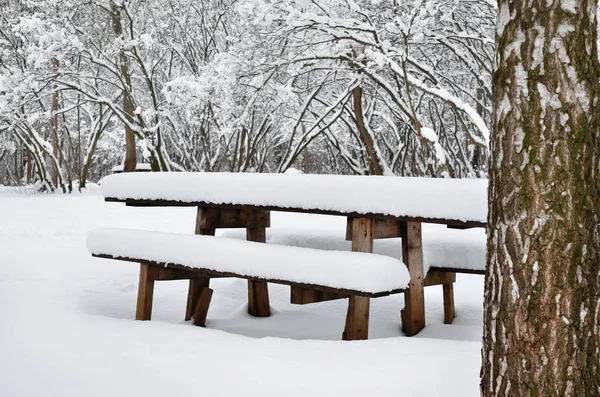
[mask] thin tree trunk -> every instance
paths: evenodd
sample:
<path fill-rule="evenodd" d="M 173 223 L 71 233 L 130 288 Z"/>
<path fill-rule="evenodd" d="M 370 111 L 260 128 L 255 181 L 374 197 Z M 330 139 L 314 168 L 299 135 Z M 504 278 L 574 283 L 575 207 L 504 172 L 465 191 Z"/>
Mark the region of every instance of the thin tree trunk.
<path fill-rule="evenodd" d="M 33 162 L 31 151 L 29 150 L 27 150 L 27 179 L 26 183 L 29 184 L 31 183 L 33 167 L 32 160 Z"/>
<path fill-rule="evenodd" d="M 472 156 L 470 162 L 472 167 L 479 176 L 482 169 L 482 149 L 480 145 L 473 145 L 473 149 Z M 484 115 L 484 108 L 482 104 L 478 102 L 476 105 L 476 111 L 483 119 Z M 484 93 L 483 88 L 477 88 L 476 95 L 477 99 L 480 101 L 484 100 Z M 469 139 L 468 134 L 466 139 Z"/>
<path fill-rule="evenodd" d="M 120 69 L 126 86 L 123 90 L 123 107 L 127 123 L 125 124 L 126 146 L 126 151 L 124 165 L 124 172 L 135 172 L 137 160 L 136 155 L 135 134 L 131 127 L 134 122 L 134 107 L 131 95 L 131 76 L 129 70 L 129 62 L 124 50 L 121 50 L 119 55 L 120 59 Z M 111 2 L 111 14 L 114 32 L 117 39 L 123 35 L 123 30 L 121 20 L 121 11 L 119 7 L 115 2 Z"/>
<path fill-rule="evenodd" d="M 303 150 L 303 171 L 306 175 L 310 173 L 310 162 L 308 146 L 306 146 Z M 304 123 L 301 123 L 301 127 L 303 135 L 306 134 L 306 128 Z"/>
<path fill-rule="evenodd" d="M 599 216 L 600 212 L 600 143 L 599 74 L 596 15 L 596 0 L 540 2 L 531 3 L 520 0 L 499 0 L 497 59 L 499 64 L 493 78 L 493 129 L 491 149 L 487 260 L 485 293 L 481 391 L 483 396 L 600 396 L 599 304 L 600 280 Z"/>
<path fill-rule="evenodd" d="M 375 149 L 373 140 L 371 136 L 368 132 L 365 124 L 362 106 L 362 87 L 357 87 L 353 89 L 353 103 L 357 129 L 359 130 L 360 136 L 368 155 L 370 175 L 383 175 L 383 169 L 378 154 Z"/>
<path fill-rule="evenodd" d="M 51 132 L 52 152 L 55 158 L 59 159 L 59 150 L 58 127 L 58 115 L 59 105 L 58 90 L 56 85 L 54 85 L 54 90 L 52 94 L 51 115 L 52 120 L 51 123 Z M 51 174 L 52 182 L 54 186 L 58 186 L 58 168 L 55 162 L 52 162 L 52 169 Z M 56 77 L 58 78 L 59 61 L 54 57 L 52 61 L 55 69 L 57 73 Z"/>

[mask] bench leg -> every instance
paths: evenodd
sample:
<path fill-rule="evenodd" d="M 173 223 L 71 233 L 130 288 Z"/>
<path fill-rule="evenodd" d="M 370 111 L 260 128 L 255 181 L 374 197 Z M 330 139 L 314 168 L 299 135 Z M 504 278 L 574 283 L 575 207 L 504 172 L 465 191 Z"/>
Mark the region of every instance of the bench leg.
<path fill-rule="evenodd" d="M 268 286 L 266 282 L 248 280 L 248 313 L 253 316 L 258 317 L 269 317 L 271 314 L 268 290 Z M 266 228 L 261 227 L 259 228 L 246 228 L 246 239 L 249 241 L 265 243 L 266 241 Z"/>
<path fill-rule="evenodd" d="M 342 337 L 343 340 L 364 340 L 368 339 L 369 318 L 370 302 L 370 297 L 350 296 L 345 328 Z"/>
<path fill-rule="evenodd" d="M 248 280 L 248 313 L 253 316 L 258 317 L 268 317 L 271 315 L 270 308 L 269 296 L 268 291 L 268 286 L 266 282 L 262 282 L 258 281 Z"/>
<path fill-rule="evenodd" d="M 203 278 L 191 279 L 190 278 L 189 285 L 187 303 L 186 308 L 185 321 L 190 321 L 195 311 L 195 305 L 202 289 L 209 287 L 209 283 L 210 279 L 206 277 L 201 277 Z"/>
<path fill-rule="evenodd" d="M 448 284 L 443 284 L 443 292 L 444 314 L 444 324 L 452 324 L 453 320 L 455 317 L 454 294 L 453 289 L 453 282 Z"/>
<path fill-rule="evenodd" d="M 136 311 L 136 320 L 150 320 L 152 311 L 153 295 L 154 285 L 155 281 L 158 277 L 160 269 L 156 266 L 152 266 L 144 263 L 140 264 L 140 272 L 138 292 Z"/>
<path fill-rule="evenodd" d="M 425 326 L 424 280 L 423 267 L 421 222 L 401 222 L 402 236 L 403 261 L 407 267 L 411 278 L 408 290 L 404 292 L 405 302 L 405 308 L 401 311 L 402 327 L 407 336 L 412 336 L 418 334 Z"/>
<path fill-rule="evenodd" d="M 200 326 L 204 327 L 209 307 L 213 292 L 213 290 L 207 287 L 202 287 L 197 297 L 194 307 L 195 307 L 193 317 L 194 318 L 193 325 Z"/>

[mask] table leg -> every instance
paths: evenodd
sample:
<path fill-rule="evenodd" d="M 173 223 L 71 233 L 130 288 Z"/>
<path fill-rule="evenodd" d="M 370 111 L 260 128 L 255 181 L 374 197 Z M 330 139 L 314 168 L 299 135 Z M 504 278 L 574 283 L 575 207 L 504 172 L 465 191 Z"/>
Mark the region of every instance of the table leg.
<path fill-rule="evenodd" d="M 200 290 L 196 299 L 194 311 L 194 322 L 193 320 L 194 325 L 204 327 L 205 325 L 207 315 L 209 308 L 210 303 L 213 292 L 213 290 L 207 287 L 200 288 Z"/>
<path fill-rule="evenodd" d="M 195 228 L 195 234 L 200 235 L 214 236 L 216 229 L 203 227 L 203 225 L 211 224 L 214 225 L 219 213 L 217 209 L 213 208 L 199 207 L 197 209 L 197 214 Z M 202 289 L 209 286 L 209 278 L 204 279 L 190 279 L 189 284 L 186 308 L 185 321 L 189 321 L 193 317 L 195 310 L 195 306 L 199 295 Z M 211 221 L 207 221 L 208 218 Z"/>
<path fill-rule="evenodd" d="M 200 277 L 202 278 L 190 279 L 189 286 L 187 302 L 186 310 L 185 321 L 189 321 L 194 315 L 197 303 L 200 295 L 203 289 L 209 287 L 210 279 L 207 277 Z"/>
<path fill-rule="evenodd" d="M 271 313 L 270 310 L 270 306 L 268 290 L 268 286 L 266 282 L 250 280 L 248 280 L 248 313 L 253 316 L 258 317 L 269 317 Z M 246 240 L 251 241 L 265 243 L 266 241 L 266 228 L 261 227 L 259 228 L 246 228 Z"/>
<path fill-rule="evenodd" d="M 349 296 L 349 304 L 345 328 L 342 337 L 343 340 L 364 340 L 368 339 L 369 316 L 370 306 L 370 297 L 354 296 Z"/>
<path fill-rule="evenodd" d="M 407 267 L 411 278 L 408 290 L 404 292 L 405 300 L 405 307 L 401 313 L 403 330 L 409 337 L 418 334 L 425 326 L 424 284 L 422 242 L 421 222 L 402 222 L 403 233 L 402 242 L 402 253 L 403 261 Z"/>
<path fill-rule="evenodd" d="M 350 296 L 345 328 L 342 336 L 343 340 L 357 340 L 368 339 L 370 297 Z M 368 218 L 354 218 L 352 221 L 352 251 L 373 253 L 373 241 L 375 226 L 375 220 Z"/>

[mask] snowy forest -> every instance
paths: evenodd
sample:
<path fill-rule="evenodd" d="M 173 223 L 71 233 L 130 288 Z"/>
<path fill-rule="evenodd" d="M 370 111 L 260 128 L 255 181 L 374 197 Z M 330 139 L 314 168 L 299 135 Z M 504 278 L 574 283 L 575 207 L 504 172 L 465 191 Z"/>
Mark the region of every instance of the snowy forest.
<path fill-rule="evenodd" d="M 306 173 L 319 173 L 454 177 L 482 177 L 487 175 L 489 129 L 491 116 L 491 76 L 494 52 L 495 1 L 485 0 L 462 1 L 392 0 L 85 0 L 0 0 L 0 185 L 36 184 L 43 190 L 66 191 L 97 180 L 125 161 L 126 135 L 135 140 L 137 163 L 145 163 L 155 171 L 192 171 L 283 172 L 294 168 Z"/>

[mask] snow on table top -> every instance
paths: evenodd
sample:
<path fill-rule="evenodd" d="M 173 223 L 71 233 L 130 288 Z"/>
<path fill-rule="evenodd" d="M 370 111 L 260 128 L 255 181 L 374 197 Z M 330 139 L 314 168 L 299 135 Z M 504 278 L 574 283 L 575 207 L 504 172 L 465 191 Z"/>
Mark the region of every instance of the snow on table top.
<path fill-rule="evenodd" d="M 373 293 L 387 292 L 406 288 L 410 279 L 406 266 L 399 260 L 387 256 L 364 253 L 320 250 L 258 243 L 220 237 L 176 234 L 128 229 L 105 228 L 92 231 L 87 237 L 87 248 L 92 253 L 124 258 L 139 259 L 160 263 L 172 263 L 194 268 L 208 269 L 223 272 L 230 272 L 246 276 L 275 280 L 279 280 Z"/>
<path fill-rule="evenodd" d="M 449 229 L 441 225 L 425 224 L 422 230 L 423 265 L 425 274 L 432 267 L 480 271 L 485 271 L 486 261 L 486 237 L 485 230 L 481 228 L 462 230 Z M 267 228 L 267 243 L 327 250 L 351 251 L 351 242 L 345 240 L 345 230 L 325 229 L 320 230 L 310 229 L 272 228 Z M 399 238 L 374 240 L 374 253 L 393 257 L 402 261 L 401 242 Z M 222 236 L 231 238 L 246 239 L 246 232 L 242 229 L 230 229 L 219 232 Z"/>
<path fill-rule="evenodd" d="M 487 222 L 487 179 L 448 179 L 378 176 L 352 176 L 330 175 L 291 174 L 209 173 L 127 173 L 108 176 L 101 181 L 103 195 L 107 198 L 141 200 L 163 200 L 190 203 L 199 202 L 217 204 L 250 205 L 269 207 L 330 211 L 342 213 L 377 214 L 405 217 L 454 220 L 464 222 Z"/>

